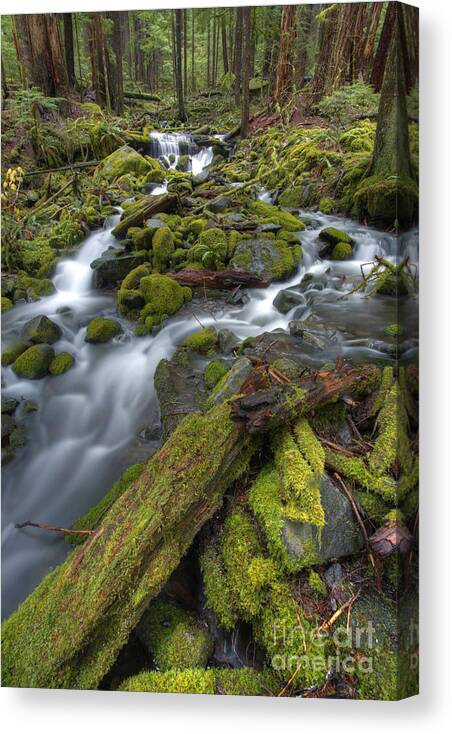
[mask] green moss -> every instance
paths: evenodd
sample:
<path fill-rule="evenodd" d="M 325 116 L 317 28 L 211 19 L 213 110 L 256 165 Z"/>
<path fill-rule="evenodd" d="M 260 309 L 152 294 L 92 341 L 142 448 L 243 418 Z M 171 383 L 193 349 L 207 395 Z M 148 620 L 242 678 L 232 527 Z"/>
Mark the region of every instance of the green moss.
<path fill-rule="evenodd" d="M 271 672 L 266 670 L 261 672 L 251 668 L 240 668 L 236 669 L 214 669 L 216 688 L 215 692 L 220 695 L 253 696 L 266 696 L 277 695 L 281 688 L 281 686 L 276 676 Z"/>
<path fill-rule="evenodd" d="M 126 315 L 130 318 L 134 317 L 138 317 L 138 312 L 145 304 L 144 298 L 140 291 L 136 289 L 130 289 L 120 288 L 117 294 L 116 302 L 117 304 L 119 313 Z"/>
<path fill-rule="evenodd" d="M 207 354 L 216 349 L 218 336 L 216 330 L 211 327 L 206 327 L 189 336 L 182 342 L 181 346 L 195 350 L 203 354 Z"/>
<path fill-rule="evenodd" d="M 174 280 L 166 276 L 157 274 L 151 274 L 140 279 L 140 290 L 145 300 L 146 304 L 140 315 L 144 321 L 147 317 L 152 317 L 154 323 L 159 324 L 162 320 L 175 313 L 187 302 L 191 300 L 192 294 L 191 289 L 183 287 Z"/>
<path fill-rule="evenodd" d="M 117 320 L 99 317 L 92 320 L 88 325 L 85 338 L 85 341 L 93 344 L 102 343 L 106 343 L 122 332 L 122 327 Z"/>
<path fill-rule="evenodd" d="M 209 390 L 213 389 L 219 381 L 229 370 L 228 366 L 224 362 L 219 359 L 213 359 L 207 366 L 204 372 L 204 380 L 206 385 Z"/>
<path fill-rule="evenodd" d="M 139 638 L 146 648 L 152 655 L 158 669 L 162 671 L 173 669 L 196 668 L 205 668 L 213 649 L 213 641 L 207 630 L 200 625 L 194 616 L 173 604 L 162 601 L 156 600 L 146 610 L 136 630 Z"/>
<path fill-rule="evenodd" d="M 407 475 L 412 467 L 413 459 L 407 434 L 407 416 L 401 400 L 400 391 L 398 383 L 394 382 L 386 397 L 377 419 L 377 424 L 379 431 L 374 447 L 369 456 L 368 462 L 370 468 L 377 476 L 381 476 L 395 467 L 396 463 Z"/>
<path fill-rule="evenodd" d="M 366 466 L 362 459 L 355 457 L 349 457 L 335 452 L 330 449 L 325 449 L 326 462 L 329 467 L 356 483 L 361 487 L 371 492 L 375 492 L 382 496 L 386 501 L 393 502 L 397 502 L 397 487 L 396 483 L 392 477 L 386 475 L 380 476 L 375 476 Z"/>
<path fill-rule="evenodd" d="M 103 160 L 99 168 L 100 174 L 110 181 L 117 179 L 126 174 L 132 174 L 139 176 L 147 174 L 152 168 L 150 162 L 128 145 L 124 145 L 112 153 Z"/>
<path fill-rule="evenodd" d="M 28 340 L 34 343 L 52 344 L 60 339 L 62 335 L 62 330 L 57 324 L 44 315 L 38 315 L 26 323 L 23 330 L 23 336 Z"/>
<path fill-rule="evenodd" d="M 401 331 L 402 331 L 400 324 L 389 324 L 385 329 L 385 333 L 389 336 L 393 337 L 397 337 L 401 335 Z"/>
<path fill-rule="evenodd" d="M 127 679 L 120 685 L 119 690 L 133 692 L 177 693 L 192 694 L 202 694 L 213 695 L 215 692 L 215 678 L 213 670 L 204 671 L 199 669 L 192 670 L 158 672 L 154 671 L 144 672 Z"/>
<path fill-rule="evenodd" d="M 352 258 L 353 250 L 350 244 L 343 242 L 339 242 L 341 243 L 336 244 L 333 249 L 331 255 L 331 259 L 336 261 L 341 260 L 346 260 Z"/>
<path fill-rule="evenodd" d="M 233 602 L 231 589 L 229 583 L 223 564 L 222 558 L 219 553 L 214 547 L 210 547 L 200 558 L 200 564 L 208 607 L 214 612 L 219 622 L 222 627 L 229 630 L 233 629 L 238 620 L 238 612 Z"/>
<path fill-rule="evenodd" d="M 31 379 L 39 379 L 45 377 L 49 372 L 49 367 L 55 356 L 53 348 L 45 344 L 38 344 L 28 348 L 13 362 L 13 371 L 20 377 Z"/>
<path fill-rule="evenodd" d="M 25 445 L 27 441 L 27 437 L 25 431 L 22 427 L 18 427 L 16 426 L 9 436 L 9 445 L 11 449 L 19 448 Z"/>
<path fill-rule="evenodd" d="M 323 597 L 327 595 L 327 588 L 325 583 L 319 574 L 315 571 L 312 568 L 309 573 L 308 583 L 310 588 L 316 596 L 320 596 Z"/>
<path fill-rule="evenodd" d="M 77 221 L 66 219 L 53 226 L 48 237 L 48 242 L 50 246 L 59 249 L 66 249 L 72 247 L 79 242 L 85 237 L 85 231 Z"/>
<path fill-rule="evenodd" d="M 22 354 L 31 346 L 31 342 L 19 341 L 6 346 L 2 351 L 1 365 L 5 367 L 9 366 L 15 362 L 21 354 Z"/>
<path fill-rule="evenodd" d="M 1 299 L 1 313 L 3 313 L 9 310 L 13 307 L 13 304 L 9 298 L 7 297 L 2 296 Z"/>
<path fill-rule="evenodd" d="M 329 197 L 321 197 L 319 204 L 319 211 L 325 214 L 331 214 L 334 212 L 336 204 L 333 198 Z"/>
<path fill-rule="evenodd" d="M 336 228 L 332 227 L 327 227 L 320 231 L 319 238 L 327 243 L 336 245 L 338 243 L 346 243 L 350 245 L 353 244 L 353 239 L 345 232 Z"/>
<path fill-rule="evenodd" d="M 227 574 L 228 582 L 234 603 L 243 618 L 250 620 L 260 612 L 263 601 L 262 584 L 260 580 L 252 579 L 248 573 L 249 566 L 256 557 L 262 556 L 262 549 L 254 525 L 243 510 L 236 510 L 226 519 L 222 544 L 222 552 L 224 567 Z"/>
<path fill-rule="evenodd" d="M 41 279 L 28 276 L 24 273 L 19 273 L 16 282 L 16 290 L 23 291 L 30 295 L 32 300 L 38 300 L 42 297 L 51 295 L 55 293 L 55 287 L 51 280 L 44 278 Z"/>
<path fill-rule="evenodd" d="M 203 218 L 198 218 L 190 221 L 186 229 L 187 232 L 192 234 L 199 235 L 204 229 L 208 221 Z"/>
<path fill-rule="evenodd" d="M 305 229 L 304 223 L 288 212 L 282 210 L 271 204 L 256 200 L 254 200 L 248 203 L 248 210 L 252 213 L 262 217 L 269 222 L 279 224 L 284 229 L 288 231 L 301 231 Z"/>
<path fill-rule="evenodd" d="M 73 365 L 75 361 L 73 355 L 67 352 L 61 352 L 54 358 L 50 364 L 49 369 L 50 374 L 55 375 L 60 375 L 64 373 L 70 369 Z"/>
<path fill-rule="evenodd" d="M 272 362 L 271 365 L 272 368 L 277 370 L 291 380 L 296 380 L 300 374 L 301 368 L 297 363 L 290 359 L 286 357 L 280 357 Z"/>
<path fill-rule="evenodd" d="M 154 230 L 149 227 L 142 228 L 138 227 L 130 227 L 127 232 L 127 238 L 132 244 L 134 251 L 144 250 L 148 250 L 152 248 Z"/>
<path fill-rule="evenodd" d="M 354 195 L 354 213 L 361 219 L 367 219 L 373 223 L 382 226 L 409 226 L 413 221 L 417 211 L 418 201 L 418 186 L 411 178 L 395 176 L 372 176 L 364 179 L 360 184 L 358 189 Z"/>
<path fill-rule="evenodd" d="M 149 268 L 146 264 L 142 264 L 135 268 L 130 271 L 123 280 L 121 284 L 120 289 L 130 290 L 134 290 L 139 288 L 141 279 L 142 278 L 149 274 Z"/>
<path fill-rule="evenodd" d="M 302 206 L 303 196 L 304 191 L 302 185 L 298 186 L 292 186 L 288 188 L 279 196 L 278 201 L 279 206 L 294 209 L 300 208 Z"/>
<path fill-rule="evenodd" d="M 278 233 L 278 240 L 283 241 L 290 245 L 300 245 L 300 241 L 297 235 L 293 232 L 282 229 Z"/>
<path fill-rule="evenodd" d="M 161 227 L 155 231 L 152 241 L 153 259 L 153 266 L 156 271 L 160 273 L 167 269 L 169 261 L 175 249 L 174 242 L 174 235 L 168 227 Z"/>
<path fill-rule="evenodd" d="M 86 513 L 73 523 L 71 527 L 74 530 L 94 530 L 98 528 L 103 519 L 114 503 L 141 474 L 143 472 L 145 465 L 138 463 L 127 468 L 123 473 L 120 478 L 112 487 L 103 498 Z M 71 534 L 69 533 L 65 535 L 65 541 L 72 544 L 80 544 L 85 542 L 86 538 L 83 534 Z"/>

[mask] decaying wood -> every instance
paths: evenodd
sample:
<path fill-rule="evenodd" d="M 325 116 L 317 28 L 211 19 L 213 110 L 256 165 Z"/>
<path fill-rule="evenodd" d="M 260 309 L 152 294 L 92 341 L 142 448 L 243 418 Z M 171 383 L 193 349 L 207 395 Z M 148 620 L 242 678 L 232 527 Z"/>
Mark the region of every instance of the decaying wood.
<path fill-rule="evenodd" d="M 177 205 L 177 196 L 170 194 L 162 194 L 157 196 L 150 195 L 144 198 L 133 207 L 131 212 L 122 219 L 112 230 L 112 234 L 119 239 L 125 238 L 129 227 L 139 227 L 144 225 L 147 219 L 151 218 L 157 213 L 173 211 Z"/>
<path fill-rule="evenodd" d="M 161 102 L 161 98 L 155 94 L 144 92 L 140 92 L 124 90 L 123 94 L 125 98 L 150 101 Z"/>
<path fill-rule="evenodd" d="M 214 289 L 233 289 L 239 286 L 253 288 L 265 288 L 269 285 L 269 281 L 249 272 L 243 271 L 205 271 L 184 269 L 174 273 L 168 273 L 166 274 L 181 285 L 192 287 L 204 287 Z"/>
<path fill-rule="evenodd" d="M 404 555 L 411 549 L 413 537 L 407 527 L 401 523 L 393 523 L 379 528 L 369 539 L 369 544 L 375 554 L 380 558 L 384 558 L 397 551 Z"/>
<path fill-rule="evenodd" d="M 266 403 L 268 414 L 264 419 L 261 395 L 249 396 L 233 405 L 235 421 L 230 420 L 231 406 L 226 403 L 213 408 L 205 414 L 194 414 L 185 418 L 163 446 L 147 463 L 142 473 L 115 502 L 103 518 L 101 527 L 82 546 L 71 553 L 63 564 L 46 577 L 3 626 L 3 685 L 20 687 L 95 688 L 109 669 L 152 598 L 157 595 L 188 549 L 198 531 L 221 505 L 225 491 L 246 466 L 259 443 L 252 440 L 247 431 L 268 430 L 348 392 L 371 376 L 373 367 L 354 367 L 340 363 L 336 369 L 316 379 L 313 373 L 298 386 L 281 385 L 269 391 Z"/>
<path fill-rule="evenodd" d="M 281 385 L 259 390 L 252 394 L 237 399 L 233 404 L 231 415 L 232 419 L 242 425 L 247 432 L 252 433 L 262 430 L 269 424 L 279 423 L 290 415 L 297 415 L 302 410 L 308 412 L 327 402 L 368 381 L 376 374 L 377 368 L 370 365 L 355 367 L 345 364 L 341 368 L 322 373 L 310 372 L 303 375 L 299 383 L 287 385 Z"/>

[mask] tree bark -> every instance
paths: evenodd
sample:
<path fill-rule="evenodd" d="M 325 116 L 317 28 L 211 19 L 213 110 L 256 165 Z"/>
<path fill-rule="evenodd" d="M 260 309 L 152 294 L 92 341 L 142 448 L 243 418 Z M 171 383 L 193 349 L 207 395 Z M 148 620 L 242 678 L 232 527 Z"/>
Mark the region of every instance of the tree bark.
<path fill-rule="evenodd" d="M 243 7 L 237 7 L 235 15 L 235 31 L 234 54 L 234 73 L 235 77 L 234 86 L 234 94 L 236 107 L 240 104 L 241 95 L 242 55 L 242 44 L 243 22 Z"/>
<path fill-rule="evenodd" d="M 284 6 L 282 10 L 280 32 L 280 49 L 276 75 L 275 101 L 281 106 L 285 106 L 289 100 L 292 88 L 294 64 L 293 63 L 293 57 L 296 35 L 296 5 Z"/>
<path fill-rule="evenodd" d="M 250 36 L 251 30 L 251 8 L 245 6 L 242 10 L 243 29 L 242 34 L 242 82 L 241 125 L 240 134 L 242 139 L 248 137 L 249 121 L 249 91 L 250 69 L 250 46 L 251 40 Z"/>
<path fill-rule="evenodd" d="M 227 43 L 227 39 L 226 20 L 225 11 L 223 11 L 221 18 L 221 30 L 222 46 L 223 66 L 224 74 L 228 74 L 229 70 L 228 48 Z"/>
<path fill-rule="evenodd" d="M 18 46 L 17 47 L 21 62 L 25 64 L 27 81 L 39 87 L 45 96 L 68 98 L 68 85 L 62 45 L 58 24 L 57 16 L 53 14 L 19 15 L 15 20 Z"/>
<path fill-rule="evenodd" d="M 114 75 L 115 79 L 114 100 L 115 111 L 117 115 L 121 115 L 124 110 L 123 70 L 123 51 L 122 36 L 121 21 L 122 12 L 111 12 L 109 15 L 113 22 L 112 46 L 114 57 Z"/>
<path fill-rule="evenodd" d="M 74 87 L 76 79 L 75 73 L 74 52 L 74 38 L 72 17 L 72 13 L 63 13 L 64 39 L 64 44 L 65 58 L 68 82 L 71 87 Z"/>
<path fill-rule="evenodd" d="M 3 626 L 2 683 L 7 686 L 38 688 L 96 688 L 113 663 L 150 601 L 157 595 L 188 549 L 199 530 L 221 505 L 225 491 L 244 470 L 257 445 L 247 431 L 268 430 L 300 416 L 368 381 L 372 367 L 345 367 L 307 378 L 296 387 L 280 386 L 274 390 L 267 419 L 260 411 L 258 421 L 251 399 L 238 401 L 231 421 L 230 406 L 226 403 L 216 406 L 205 414 L 194 413 L 183 420 L 161 449 L 148 462 L 142 473 L 114 503 L 102 519 L 102 524 L 81 547 L 76 548 L 61 565 L 48 575 Z M 262 406 L 264 397 L 261 391 L 254 403 Z"/>
<path fill-rule="evenodd" d="M 175 15 L 175 48 L 176 56 L 175 60 L 176 72 L 176 88 L 179 120 L 182 122 L 186 122 L 186 116 L 184 100 L 182 64 L 182 45 L 183 23 L 183 11 L 179 9 L 174 11 Z"/>
<path fill-rule="evenodd" d="M 391 1 L 388 5 L 378 45 L 374 59 L 370 82 L 376 91 L 380 91 L 382 85 L 385 67 L 396 18 L 396 7 L 397 3 Z"/>
<path fill-rule="evenodd" d="M 122 239 L 126 236 L 127 231 L 130 227 L 143 226 L 146 220 L 158 213 L 172 211 L 176 208 L 177 202 L 177 196 L 170 194 L 163 194 L 158 196 L 150 196 L 146 197 L 135 204 L 129 214 L 126 216 L 113 228 L 112 233 L 117 238 Z"/>

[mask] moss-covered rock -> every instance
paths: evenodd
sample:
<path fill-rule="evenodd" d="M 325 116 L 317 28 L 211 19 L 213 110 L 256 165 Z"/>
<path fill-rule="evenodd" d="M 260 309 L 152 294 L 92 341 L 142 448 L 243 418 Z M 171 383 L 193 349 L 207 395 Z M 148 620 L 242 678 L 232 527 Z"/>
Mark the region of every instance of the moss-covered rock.
<path fill-rule="evenodd" d="M 182 342 L 181 346 L 197 351 L 203 354 L 207 354 L 215 350 L 218 338 L 216 330 L 211 327 L 206 327 L 189 336 Z"/>
<path fill-rule="evenodd" d="M 331 253 L 331 259 L 337 261 L 346 260 L 352 258 L 353 250 L 351 245 L 345 242 L 338 242 L 334 247 Z"/>
<path fill-rule="evenodd" d="M 49 372 L 49 368 L 55 356 L 54 349 L 46 344 L 37 344 L 27 349 L 13 362 L 13 371 L 20 377 L 31 379 L 39 379 L 45 377 Z"/>
<path fill-rule="evenodd" d="M 155 270 L 160 273 L 167 269 L 171 255 L 173 254 L 175 249 L 173 232 L 167 227 L 162 227 L 155 232 L 152 239 L 153 261 L 153 265 Z"/>
<path fill-rule="evenodd" d="M 68 371 L 73 365 L 75 361 L 73 355 L 68 352 L 61 352 L 53 359 L 49 366 L 49 370 L 50 374 L 55 375 L 60 375 Z"/>
<path fill-rule="evenodd" d="M 13 303 L 12 302 L 8 297 L 2 296 L 1 299 L 1 313 L 3 313 L 9 310 L 13 307 Z"/>
<path fill-rule="evenodd" d="M 204 372 L 204 380 L 206 385 L 208 389 L 213 389 L 217 384 L 222 377 L 227 373 L 229 368 L 225 362 L 221 360 L 216 358 L 211 361 L 207 366 Z"/>
<path fill-rule="evenodd" d="M 261 277 L 273 280 L 283 280 L 295 272 L 300 262 L 302 254 L 300 245 L 290 246 L 283 240 L 263 238 L 244 239 L 240 241 L 230 262 L 230 267 L 235 270 L 241 270 L 251 272 Z"/>
<path fill-rule="evenodd" d="M 3 367 L 9 366 L 15 362 L 19 356 L 27 350 L 32 344 L 28 341 L 21 341 L 23 340 L 13 342 L 5 346 L 2 350 L 2 354 L 1 363 Z"/>
<path fill-rule="evenodd" d="M 146 227 L 142 228 L 138 227 L 130 227 L 127 232 L 127 239 L 131 242 L 133 250 L 138 251 L 151 249 L 153 239 L 154 229 L 150 227 Z"/>
<path fill-rule="evenodd" d="M 207 630 L 198 623 L 195 616 L 170 603 L 158 600 L 150 605 L 144 614 L 136 630 L 138 637 L 152 656 L 158 669 L 162 671 L 173 669 L 196 668 L 205 668 L 213 649 L 213 641 Z"/>
<path fill-rule="evenodd" d="M 24 339 L 37 344 L 53 344 L 62 337 L 62 331 L 58 324 L 49 319 L 46 315 L 38 315 L 25 324 L 22 333 Z"/>
<path fill-rule="evenodd" d="M 327 227 L 322 229 L 318 237 L 323 241 L 334 246 L 338 243 L 344 243 L 353 244 L 353 239 L 345 232 L 334 227 Z"/>
<path fill-rule="evenodd" d="M 171 671 L 162 672 L 150 671 L 141 673 L 131 677 L 122 682 L 119 688 L 120 691 L 139 692 L 202 694 L 213 695 L 215 692 L 215 679 L 213 670 L 205 671 L 198 669 L 193 670 Z"/>
<path fill-rule="evenodd" d="M 106 343 L 122 332 L 122 328 L 119 322 L 113 319 L 99 317 L 92 320 L 88 325 L 85 338 L 85 341 L 93 344 L 102 343 Z"/>
<path fill-rule="evenodd" d="M 54 284 L 49 278 L 34 278 L 22 272 L 18 276 L 16 282 L 16 290 L 20 292 L 25 292 L 27 300 L 37 301 L 42 297 L 53 295 L 56 291 Z"/>
<path fill-rule="evenodd" d="M 141 318 L 143 322 L 148 318 L 152 319 L 150 326 L 154 324 L 160 324 L 162 320 L 175 313 L 187 302 L 191 300 L 192 293 L 190 288 L 183 287 L 174 280 L 166 276 L 158 274 L 153 274 L 142 277 L 140 281 L 140 290 L 145 300 L 146 304 L 141 313 Z"/>
<path fill-rule="evenodd" d="M 283 191 L 280 195 L 278 199 L 278 203 L 280 206 L 285 207 L 292 209 L 296 209 L 302 207 L 303 197 L 304 192 L 302 185 L 298 185 L 289 187 Z"/>
<path fill-rule="evenodd" d="M 149 161 L 128 145 L 124 145 L 105 158 L 100 165 L 98 170 L 101 175 L 110 181 L 117 179 L 126 174 L 133 174 L 136 176 L 142 176 L 148 173 L 152 169 Z"/>
<path fill-rule="evenodd" d="M 263 223 L 268 222 L 277 224 L 282 228 L 288 231 L 301 231 L 305 229 L 304 224 L 296 217 L 288 212 L 281 209 L 271 204 L 259 200 L 255 200 L 248 203 L 248 208 L 251 213 L 263 218 Z"/>
<path fill-rule="evenodd" d="M 418 186 L 411 178 L 398 176 L 379 176 L 375 175 L 364 179 L 360 184 L 354 195 L 353 212 L 361 219 L 365 219 L 375 226 L 386 227 L 395 227 L 399 226 L 406 227 L 413 223 L 417 212 L 418 202 Z"/>

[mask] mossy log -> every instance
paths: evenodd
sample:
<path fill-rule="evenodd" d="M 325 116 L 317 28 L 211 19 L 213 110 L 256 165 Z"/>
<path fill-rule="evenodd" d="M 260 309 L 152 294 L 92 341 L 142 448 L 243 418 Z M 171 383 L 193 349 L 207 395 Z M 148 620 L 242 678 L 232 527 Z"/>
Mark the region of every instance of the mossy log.
<path fill-rule="evenodd" d="M 173 211 L 177 205 L 177 196 L 170 194 L 163 194 L 158 196 L 148 196 L 137 202 L 129 209 L 129 213 L 113 228 L 112 233 L 116 238 L 121 239 L 126 237 L 128 229 L 132 227 L 139 227 L 143 225 L 147 219 L 152 218 L 155 214 Z"/>
<path fill-rule="evenodd" d="M 6 686 L 50 688 L 96 688 L 140 619 L 150 600 L 156 596 L 189 547 L 198 531 L 220 506 L 225 491 L 245 469 L 257 444 L 243 428 L 243 410 L 248 417 L 250 410 L 243 402 L 238 403 L 241 411 L 231 420 L 231 406 L 227 402 L 213 408 L 205 414 L 196 413 L 185 418 L 158 453 L 151 458 L 140 475 L 113 504 L 102 520 L 102 524 L 86 543 L 74 550 L 63 564 L 50 573 L 3 625 L 2 644 L 2 684 Z M 373 368 L 339 365 L 336 369 L 291 388 L 283 387 L 276 392 L 267 419 L 260 410 L 258 422 L 253 421 L 253 429 L 265 430 L 300 415 L 356 387 L 360 390 L 373 378 Z"/>
<path fill-rule="evenodd" d="M 140 92 L 125 90 L 123 94 L 125 98 L 130 99 L 135 99 L 148 101 L 161 102 L 161 98 L 157 95 L 150 93 L 144 92 Z"/>
<path fill-rule="evenodd" d="M 176 273 L 167 273 L 168 276 L 183 286 L 196 287 L 204 287 L 212 289 L 232 289 L 241 287 L 256 288 L 264 288 L 268 286 L 270 281 L 260 277 L 252 273 L 244 271 L 227 271 L 203 271 L 199 270 L 183 269 Z"/>

